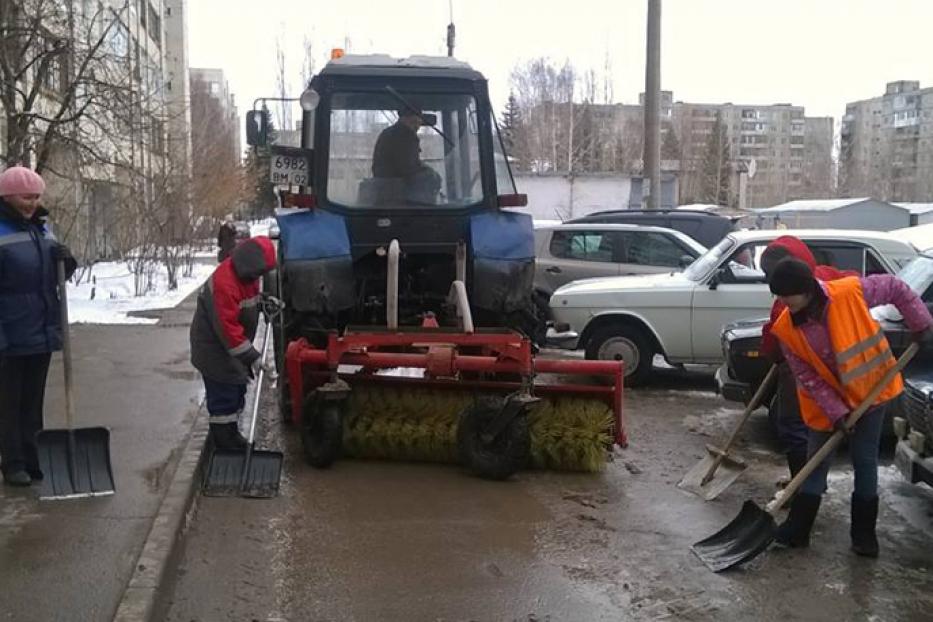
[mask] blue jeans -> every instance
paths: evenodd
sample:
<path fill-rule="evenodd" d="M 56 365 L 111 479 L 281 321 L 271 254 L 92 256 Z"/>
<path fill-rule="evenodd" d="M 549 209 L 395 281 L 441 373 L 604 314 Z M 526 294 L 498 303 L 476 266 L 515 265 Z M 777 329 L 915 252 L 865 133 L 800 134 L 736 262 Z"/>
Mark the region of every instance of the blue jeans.
<path fill-rule="evenodd" d="M 848 439 L 849 449 L 854 472 L 854 496 L 867 499 L 876 497 L 878 484 L 877 471 L 880 441 L 885 418 L 887 403 L 883 403 L 870 409 L 861 417 Z M 812 495 L 821 495 L 827 490 L 826 482 L 835 452 L 833 452 L 814 470 L 801 487 L 801 492 Z M 812 457 L 833 433 L 811 430 L 809 431 L 808 448 L 808 455 Z"/>
<path fill-rule="evenodd" d="M 778 364 L 777 395 L 778 416 L 775 421 L 776 432 L 785 454 L 793 454 L 808 455 L 809 439 L 809 429 L 803 421 L 800 414 L 796 383 L 793 373 L 785 360 Z"/>

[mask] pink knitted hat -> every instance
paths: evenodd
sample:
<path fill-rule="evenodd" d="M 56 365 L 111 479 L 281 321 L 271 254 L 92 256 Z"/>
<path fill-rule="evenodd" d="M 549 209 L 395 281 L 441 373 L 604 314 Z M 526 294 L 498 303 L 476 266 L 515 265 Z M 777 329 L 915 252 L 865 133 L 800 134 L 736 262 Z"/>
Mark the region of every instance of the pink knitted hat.
<path fill-rule="evenodd" d="M 44 192 L 46 184 L 40 175 L 28 168 L 20 166 L 13 166 L 0 173 L 0 197 L 15 195 L 40 195 Z"/>

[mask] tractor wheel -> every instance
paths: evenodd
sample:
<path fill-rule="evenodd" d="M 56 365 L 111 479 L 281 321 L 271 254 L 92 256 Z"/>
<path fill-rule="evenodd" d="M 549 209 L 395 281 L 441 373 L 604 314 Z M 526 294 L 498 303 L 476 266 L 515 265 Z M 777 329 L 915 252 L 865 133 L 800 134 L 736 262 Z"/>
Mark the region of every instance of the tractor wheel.
<path fill-rule="evenodd" d="M 328 468 L 340 455 L 342 446 L 343 426 L 343 420 L 340 406 L 338 402 L 321 400 L 312 394 L 308 396 L 302 413 L 301 430 L 301 437 L 305 459 L 312 466 L 318 468 Z"/>
<path fill-rule="evenodd" d="M 499 398 L 480 398 L 461 413 L 457 431 L 457 446 L 461 464 L 473 473 L 485 479 L 504 480 L 528 464 L 531 444 L 528 417 L 522 413 L 517 414 L 499 435 L 487 442 L 483 438 L 483 432 L 500 411 L 505 401 Z"/>

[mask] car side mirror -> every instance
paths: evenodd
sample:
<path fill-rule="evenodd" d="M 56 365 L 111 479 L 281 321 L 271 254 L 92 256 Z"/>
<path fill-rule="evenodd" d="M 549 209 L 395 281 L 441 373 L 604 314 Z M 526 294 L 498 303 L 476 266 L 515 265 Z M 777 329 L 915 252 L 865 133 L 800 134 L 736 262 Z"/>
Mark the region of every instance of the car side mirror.
<path fill-rule="evenodd" d="M 691 264 L 692 264 L 695 259 L 691 255 L 683 254 L 679 259 L 678 265 L 682 270 L 687 268 Z"/>
<path fill-rule="evenodd" d="M 709 290 L 717 290 L 720 284 L 730 282 L 734 280 L 734 276 L 730 267 L 728 266 L 723 266 L 716 271 L 711 278 L 709 284 Z"/>
<path fill-rule="evenodd" d="M 257 110 L 252 110 L 247 112 L 246 117 L 246 132 L 247 144 L 254 147 L 265 147 L 268 143 L 268 116 L 265 111 Z"/>

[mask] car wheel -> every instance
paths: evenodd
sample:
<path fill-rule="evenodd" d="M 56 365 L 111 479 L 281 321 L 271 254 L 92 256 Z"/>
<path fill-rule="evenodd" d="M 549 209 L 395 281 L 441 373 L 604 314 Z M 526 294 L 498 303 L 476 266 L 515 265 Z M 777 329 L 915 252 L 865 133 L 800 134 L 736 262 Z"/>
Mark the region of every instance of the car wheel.
<path fill-rule="evenodd" d="M 616 360 L 625 362 L 625 385 L 633 387 L 642 385 L 647 382 L 651 374 L 653 359 L 656 352 L 653 343 L 644 330 L 628 325 L 614 324 L 597 329 L 587 343 L 585 354 L 587 359 L 600 360 Z"/>

